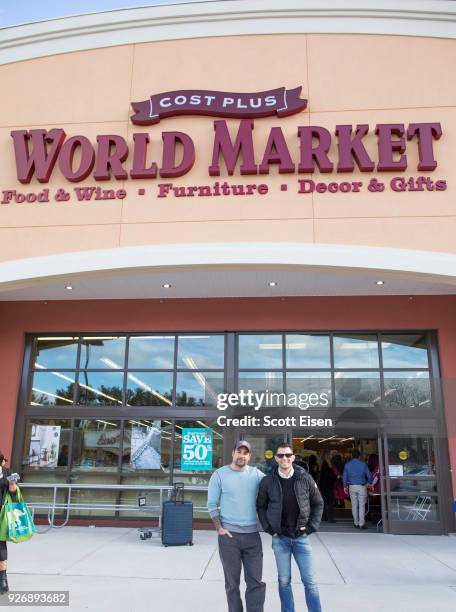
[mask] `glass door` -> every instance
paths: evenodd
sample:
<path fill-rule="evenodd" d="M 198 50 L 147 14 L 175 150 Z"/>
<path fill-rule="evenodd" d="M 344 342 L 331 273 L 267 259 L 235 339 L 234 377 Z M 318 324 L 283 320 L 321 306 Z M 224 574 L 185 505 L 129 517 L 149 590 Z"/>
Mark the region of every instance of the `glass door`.
<path fill-rule="evenodd" d="M 383 440 L 384 484 L 386 491 L 386 497 L 387 505 L 384 523 L 387 531 L 391 533 L 412 534 L 443 534 L 440 506 L 437 466 L 437 448 L 435 435 L 430 432 L 409 434 L 386 433 Z"/>

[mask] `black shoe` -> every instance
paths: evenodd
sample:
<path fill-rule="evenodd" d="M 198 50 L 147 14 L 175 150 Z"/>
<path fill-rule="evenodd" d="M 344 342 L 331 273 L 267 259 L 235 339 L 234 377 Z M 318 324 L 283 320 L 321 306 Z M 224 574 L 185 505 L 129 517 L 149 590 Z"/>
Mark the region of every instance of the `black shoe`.
<path fill-rule="evenodd" d="M 358 528 L 361 528 L 359 529 L 365 530 L 367 529 L 367 525 L 365 524 L 364 524 Z"/>
<path fill-rule="evenodd" d="M 0 571 L 0 594 L 5 593 L 9 591 L 9 586 L 8 586 L 6 570 L 2 570 L 4 571 Z"/>
<path fill-rule="evenodd" d="M 353 527 L 357 529 L 359 528 L 359 526 L 355 524 L 353 524 Z"/>

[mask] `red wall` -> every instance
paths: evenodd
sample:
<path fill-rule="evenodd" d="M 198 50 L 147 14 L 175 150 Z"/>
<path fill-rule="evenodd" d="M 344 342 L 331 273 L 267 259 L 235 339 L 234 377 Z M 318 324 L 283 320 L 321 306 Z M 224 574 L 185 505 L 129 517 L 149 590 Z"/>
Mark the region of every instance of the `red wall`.
<path fill-rule="evenodd" d="M 455 469 L 453 473 L 453 490 L 456 491 L 456 296 L 419 296 L 414 298 L 393 296 L 389 297 L 337 297 L 227 299 L 189 300 L 129 300 L 38 302 L 0 302 L 0 369 L 2 396 L 0 427 L 0 448 L 8 456 L 11 451 L 24 345 L 25 332 L 135 331 L 174 331 L 197 330 L 212 331 L 311 329 L 337 330 L 384 329 L 438 329 L 441 365 L 444 388 L 451 462 Z"/>

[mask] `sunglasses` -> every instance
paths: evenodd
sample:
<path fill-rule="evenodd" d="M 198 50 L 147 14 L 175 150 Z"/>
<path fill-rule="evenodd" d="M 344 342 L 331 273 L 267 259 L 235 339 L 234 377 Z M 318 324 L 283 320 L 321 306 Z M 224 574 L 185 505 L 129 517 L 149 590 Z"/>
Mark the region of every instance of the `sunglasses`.
<path fill-rule="evenodd" d="M 281 459 L 285 457 L 287 458 L 291 458 L 293 455 L 293 453 L 277 453 L 276 456 L 277 458 Z"/>

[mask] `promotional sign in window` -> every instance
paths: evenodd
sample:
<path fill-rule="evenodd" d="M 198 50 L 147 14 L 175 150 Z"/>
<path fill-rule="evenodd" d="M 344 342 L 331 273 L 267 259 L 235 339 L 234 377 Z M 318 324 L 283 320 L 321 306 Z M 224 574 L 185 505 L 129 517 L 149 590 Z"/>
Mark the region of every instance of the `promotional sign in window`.
<path fill-rule="evenodd" d="M 161 461 L 161 434 L 160 421 L 155 421 L 153 427 L 132 427 L 131 432 L 131 465 L 136 469 L 160 469 Z"/>
<path fill-rule="evenodd" d="M 184 428 L 182 431 L 182 442 L 181 465 L 181 469 L 190 471 L 205 470 L 212 470 L 213 442 L 213 433 L 211 429 L 205 428 Z"/>
<path fill-rule="evenodd" d="M 57 467 L 60 442 L 61 426 L 32 425 L 29 453 L 29 465 L 42 467 L 53 468 Z"/>

